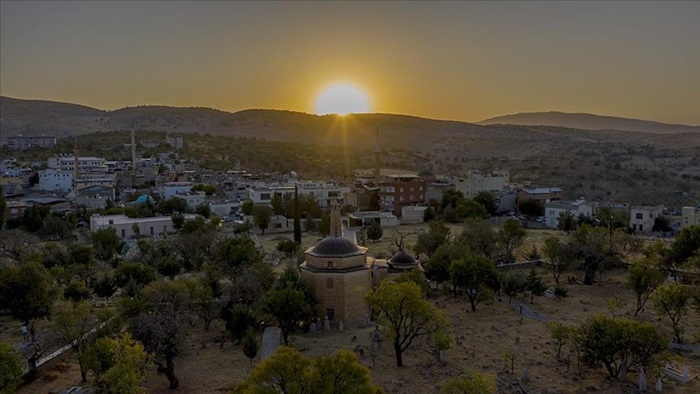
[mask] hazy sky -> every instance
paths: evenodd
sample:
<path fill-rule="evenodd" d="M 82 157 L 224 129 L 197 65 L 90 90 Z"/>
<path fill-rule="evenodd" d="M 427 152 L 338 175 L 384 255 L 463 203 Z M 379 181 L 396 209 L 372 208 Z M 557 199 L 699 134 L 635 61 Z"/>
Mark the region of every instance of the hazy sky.
<path fill-rule="evenodd" d="M 369 94 L 374 112 L 403 113 L 426 117 L 475 121 L 508 113 L 552 110 L 595 113 L 700 125 L 700 2 L 427 2 L 282 2 L 108 2 L 104 1 L 48 2 L 0 1 L 0 94 L 13 97 L 48 99 L 80 103 L 106 109 L 143 104 L 214 107 L 230 111 L 252 108 L 271 108 L 313 112 L 315 98 L 323 86 L 338 80 L 355 82 Z"/>

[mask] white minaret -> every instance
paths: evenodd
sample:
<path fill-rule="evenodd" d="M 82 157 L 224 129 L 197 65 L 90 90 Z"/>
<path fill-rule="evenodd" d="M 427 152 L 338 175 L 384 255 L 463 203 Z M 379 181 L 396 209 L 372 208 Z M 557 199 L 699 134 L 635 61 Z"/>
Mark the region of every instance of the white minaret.
<path fill-rule="evenodd" d="M 132 165 L 132 174 L 133 176 L 136 172 L 136 145 L 135 132 L 133 129 L 131 132 L 131 145 Z"/>
<path fill-rule="evenodd" d="M 375 153 L 375 166 L 374 175 L 375 187 L 380 183 L 381 154 L 379 136 L 379 129 L 377 126 L 376 132 Z"/>
<path fill-rule="evenodd" d="M 78 139 L 76 136 L 74 139 L 74 150 L 73 154 L 74 158 L 74 180 L 78 179 L 80 174 L 79 161 L 79 150 Z"/>

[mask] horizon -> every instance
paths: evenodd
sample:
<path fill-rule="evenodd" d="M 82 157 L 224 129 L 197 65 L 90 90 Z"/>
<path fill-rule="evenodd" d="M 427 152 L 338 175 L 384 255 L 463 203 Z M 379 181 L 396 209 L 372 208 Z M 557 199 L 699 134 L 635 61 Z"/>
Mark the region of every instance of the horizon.
<path fill-rule="evenodd" d="M 63 2 L 1 2 L 0 7 L 0 95 L 72 103 L 109 110 L 146 105 L 213 108 L 232 113 L 249 109 L 275 109 L 319 115 L 319 97 L 330 84 L 348 83 L 360 89 L 369 113 L 403 114 L 422 118 L 475 123 L 503 115 L 538 112 L 584 113 L 673 124 L 700 125 L 700 115 L 694 105 L 700 101 L 700 76 L 696 71 L 700 56 L 694 37 L 700 36 L 700 4 L 680 2 L 646 3 L 516 2 L 420 3 L 299 3 Z M 330 111 L 352 112 L 353 106 Z"/>
<path fill-rule="evenodd" d="M 97 107 L 89 104 L 72 102 L 66 102 L 37 98 L 23 98 L 0 95 L 0 97 L 17 100 L 30 101 L 41 101 L 83 106 L 102 111 L 111 112 L 129 108 L 148 107 L 160 107 L 184 109 L 184 108 L 201 109 L 208 109 L 233 114 L 246 111 L 275 111 L 297 113 L 319 117 L 330 116 L 336 116 L 343 117 L 353 115 L 375 115 L 404 116 L 437 121 L 458 122 L 476 124 L 493 119 L 502 117 L 533 114 L 547 114 L 552 113 L 568 115 L 588 115 L 598 117 L 606 117 L 637 121 L 652 122 L 674 126 L 679 126 L 700 127 L 700 124 L 691 124 L 669 123 L 653 119 L 631 118 L 624 117 L 608 114 L 603 114 L 579 112 L 545 111 L 511 113 L 499 115 L 489 118 L 482 119 L 477 121 L 470 121 L 455 119 L 447 119 L 423 116 L 405 113 L 373 112 L 361 112 L 345 114 L 338 114 L 330 113 L 324 114 L 280 108 L 243 108 L 235 111 L 231 111 L 219 108 L 195 105 L 187 105 L 183 106 L 159 104 L 139 104 L 110 109 Z"/>

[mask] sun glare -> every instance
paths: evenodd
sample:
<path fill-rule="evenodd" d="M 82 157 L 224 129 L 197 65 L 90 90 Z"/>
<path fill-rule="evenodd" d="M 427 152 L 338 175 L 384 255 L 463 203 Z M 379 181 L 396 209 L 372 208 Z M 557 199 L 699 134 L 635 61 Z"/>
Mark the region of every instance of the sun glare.
<path fill-rule="evenodd" d="M 316 114 L 321 115 L 333 114 L 342 115 L 346 115 L 352 113 L 366 113 L 370 111 L 370 103 L 368 97 L 358 86 L 348 83 L 335 83 L 323 89 L 316 100 L 315 109 Z"/>

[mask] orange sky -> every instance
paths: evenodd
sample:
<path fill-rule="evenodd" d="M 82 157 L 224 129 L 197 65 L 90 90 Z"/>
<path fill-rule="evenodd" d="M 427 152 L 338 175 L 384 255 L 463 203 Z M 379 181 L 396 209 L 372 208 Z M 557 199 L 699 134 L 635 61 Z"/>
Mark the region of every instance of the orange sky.
<path fill-rule="evenodd" d="M 36 98 L 74 102 L 107 109 L 144 104 L 214 107 L 232 112 L 248 108 L 273 108 L 312 112 L 319 88 L 336 80 L 353 81 L 370 94 L 373 111 L 472 121 L 510 113 L 540 111 L 585 112 L 700 125 L 700 44 L 700 3 L 691 2 L 440 2 L 320 2 L 252 3 L 230 2 L 0 2 L 0 94 L 20 98 Z"/>

